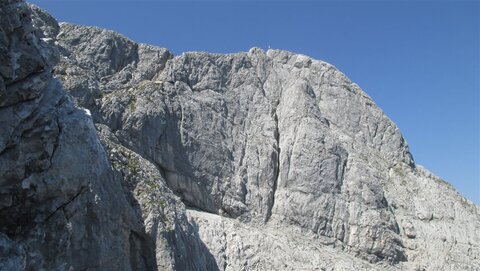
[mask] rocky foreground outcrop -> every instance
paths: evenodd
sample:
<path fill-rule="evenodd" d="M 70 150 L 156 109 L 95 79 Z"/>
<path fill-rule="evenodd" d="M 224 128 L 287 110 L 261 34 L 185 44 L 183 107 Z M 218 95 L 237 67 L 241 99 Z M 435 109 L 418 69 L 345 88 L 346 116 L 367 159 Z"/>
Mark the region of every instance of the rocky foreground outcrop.
<path fill-rule="evenodd" d="M 174 57 L 167 49 L 136 43 L 111 31 L 57 22 L 45 12 L 18 0 L 5 0 L 0 6 L 0 270 L 15 270 L 480 270 L 480 208 L 461 197 L 452 187 L 415 163 L 399 130 L 361 89 L 330 64 L 286 51 L 252 49 L 248 52 L 226 55 L 202 53 L 187 53 Z"/>

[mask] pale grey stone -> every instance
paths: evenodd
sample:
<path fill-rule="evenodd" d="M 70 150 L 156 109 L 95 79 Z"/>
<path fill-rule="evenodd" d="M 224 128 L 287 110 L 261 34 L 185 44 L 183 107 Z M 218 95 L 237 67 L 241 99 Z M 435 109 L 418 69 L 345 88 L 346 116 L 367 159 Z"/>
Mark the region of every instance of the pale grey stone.
<path fill-rule="evenodd" d="M 52 70 L 59 53 L 50 43 L 44 40 L 41 30 L 32 28 L 30 17 L 42 11 L 32 12 L 23 1 L 9 0 L 0 2 L 0 30 L 4 38 L 0 47 L 0 73 L 4 87 L 0 102 L 0 203 L 0 270 L 129 270 L 136 269 L 131 260 L 132 235 L 144 232 L 142 220 L 136 220 L 133 211 L 125 198 L 119 181 L 115 176 L 105 152 L 99 140 L 92 120 L 87 110 L 76 107 L 72 98 L 64 91 L 60 82 L 53 77 Z"/>
<path fill-rule="evenodd" d="M 480 270 L 480 208 L 462 197 L 450 186 L 415 163 L 397 126 L 385 116 L 368 95 L 332 65 L 309 57 L 280 50 L 251 49 L 247 52 L 226 55 L 191 52 L 174 57 L 167 49 L 136 43 L 112 31 L 63 23 L 59 25 L 42 10 L 19 1 L 6 1 L 2 6 L 0 41 L 0 90 L 0 219 L 0 246 L 5 247 L 0 264 L 27 269 L 38 266 L 46 269 L 137 270 Z M 24 12 L 32 14 L 33 27 L 20 15 Z M 29 30 L 12 33 L 18 27 Z"/>
<path fill-rule="evenodd" d="M 439 248 L 427 245 L 429 239 L 422 236 L 421 231 L 435 231 L 435 225 L 430 230 L 416 225 L 415 218 L 428 222 L 434 219 L 434 214 L 426 204 L 419 203 L 412 217 L 398 219 L 398 195 L 390 193 L 393 178 L 389 172 L 399 166 L 420 184 L 436 181 L 420 176 L 405 141 L 397 128 L 362 90 L 331 65 L 305 56 L 277 50 L 263 51 L 254 47 L 250 52 L 225 55 L 189 52 L 157 63 L 161 68 L 152 76 L 139 81 L 131 80 L 121 88 L 101 95 L 89 109 L 99 113 L 97 122 L 109 127 L 119 143 L 137 153 L 157 166 L 166 184 L 186 205 L 199 210 L 229 218 L 248 227 L 259 228 L 258 235 L 241 236 L 254 246 L 264 246 L 270 232 L 269 227 L 283 229 L 282 234 L 292 236 L 295 228 L 323 240 L 317 242 L 314 237 L 311 243 L 321 246 L 332 246 L 339 255 L 353 255 L 365 263 L 365 269 L 371 268 L 369 262 L 396 268 L 422 268 L 436 265 L 426 262 Z M 214 230 L 219 237 L 229 233 L 215 224 L 199 223 L 192 217 L 191 222 L 197 225 L 200 236 L 216 260 L 218 268 L 235 270 L 268 268 L 220 252 L 235 244 L 204 233 Z M 94 35 L 98 29 L 76 27 L 77 35 L 70 25 L 62 25 L 58 40 L 67 53 L 83 57 L 84 53 L 71 44 L 69 39 L 62 39 L 63 31 L 68 32 L 69 37 Z M 68 75 L 59 73 L 66 85 L 89 95 L 118 81 L 114 78 L 109 82 L 93 81 L 94 88 L 72 84 Z M 473 256 L 451 255 L 454 259 L 441 268 L 477 268 L 474 251 Z M 478 208 L 469 202 L 463 216 L 472 221 L 473 232 L 478 231 Z M 462 242 L 478 244 L 475 235 L 466 235 Z M 422 192 L 441 197 L 445 192 L 441 189 Z M 286 258 L 292 251 L 286 250 L 278 259 Z M 411 241 L 422 240 L 423 248 Z M 333 268 L 331 262 L 319 266 Z M 451 220 L 452 231 L 456 222 Z M 476 251 L 475 245 L 468 249 Z M 278 265 L 271 268 L 283 269 Z"/>

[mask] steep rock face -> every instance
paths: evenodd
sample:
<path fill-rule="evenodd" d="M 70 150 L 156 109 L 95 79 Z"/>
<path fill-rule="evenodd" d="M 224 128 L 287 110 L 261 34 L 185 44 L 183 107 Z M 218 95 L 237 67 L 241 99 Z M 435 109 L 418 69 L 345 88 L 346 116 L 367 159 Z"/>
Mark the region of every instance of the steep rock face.
<path fill-rule="evenodd" d="M 386 270 L 407 269 L 480 270 L 480 221 L 479 208 L 461 197 L 448 185 L 415 164 L 398 129 L 362 90 L 334 67 L 324 62 L 284 51 L 253 49 L 245 53 L 225 55 L 189 52 L 174 58 L 166 49 L 135 43 L 111 31 L 63 23 L 59 26 L 49 15 L 35 7 L 30 7 L 37 32 L 15 36 L 2 20 L 2 29 L 11 45 L 1 46 L 2 74 L 1 101 L 6 109 L 31 101 L 35 113 L 0 113 L 3 127 L 0 138 L 7 150 L 0 152 L 2 206 L 0 243 L 2 256 L 0 267 L 44 265 L 46 269 L 88 268 L 102 270 L 297 270 Z M 60 56 L 54 72 L 79 106 L 88 108 L 106 153 L 100 145 L 89 116 L 82 110 L 76 108 L 49 71 L 57 55 L 56 49 Z M 24 19 L 23 27 L 29 27 L 29 19 L 14 9 L 30 12 L 21 2 L 10 1 L 1 11 Z M 27 77 L 27 85 L 13 89 L 12 81 Z M 47 224 L 39 223 L 47 215 Z M 25 67 L 17 71 L 10 67 Z"/>
<path fill-rule="evenodd" d="M 125 199 L 121 197 L 121 188 L 114 178 L 109 162 L 97 137 L 93 123 L 85 110 L 75 107 L 72 99 L 65 92 L 58 81 L 53 78 L 51 70 L 58 56 L 54 46 L 38 29 L 32 28 L 30 18 L 31 10 L 24 2 L 11 0 L 1 2 L 0 7 L 0 98 L 0 121 L 1 125 L 0 144 L 0 224 L 1 246 L 0 269 L 5 270 L 62 270 L 96 268 L 115 271 L 129 265 L 128 237 L 131 229 L 141 231 L 143 225 L 131 219 Z"/>
<path fill-rule="evenodd" d="M 156 267 L 160 270 L 211 270 L 217 268 L 215 260 L 198 236 L 197 231 L 187 220 L 185 214 L 185 206 L 178 197 L 174 195 L 165 182 L 163 170 L 144 157 L 146 152 L 153 156 L 159 152 L 156 148 L 156 140 L 164 131 L 164 112 L 154 104 L 150 97 L 137 98 L 130 88 L 146 80 L 150 81 L 172 56 L 167 50 L 146 45 L 139 45 L 113 32 L 92 27 L 83 27 L 63 23 L 58 38 L 58 48 L 61 53 L 61 61 L 55 68 L 66 89 L 75 97 L 79 105 L 90 109 L 101 139 L 108 152 L 117 177 L 122 183 L 124 192 L 130 204 L 145 227 L 145 231 L 149 238 L 146 244 L 136 242 L 137 249 L 142 247 L 153 254 Z M 101 99 L 109 100 L 103 108 L 96 106 Z M 141 259 L 143 251 L 138 249 L 135 257 Z M 127 110 L 129 114 L 123 114 L 122 110 Z M 144 266 L 147 270 L 152 268 Z"/>
<path fill-rule="evenodd" d="M 199 237 L 197 228 L 188 221 L 185 212 L 185 205 L 171 191 L 166 184 L 161 172 L 154 164 L 127 148 L 121 145 L 117 137 L 105 125 L 99 124 L 97 128 L 102 142 L 107 149 L 111 161 L 117 176 L 122 182 L 125 193 L 130 204 L 135 211 L 139 220 L 144 224 L 146 236 L 138 236 L 130 248 L 132 265 L 132 270 L 217 270 L 217 264 L 214 258 Z M 139 265 L 136 263 L 141 263 L 146 254 L 153 256 L 154 266 Z"/>
<path fill-rule="evenodd" d="M 328 64 L 285 52 L 272 50 L 265 53 L 257 49 L 248 52 L 229 56 L 189 53 L 172 60 L 162 74 L 163 88 L 168 92 L 176 93 L 178 97 L 172 104 L 180 104 L 169 111 L 175 112 L 182 148 L 186 155 L 174 161 L 174 165 L 162 165 L 169 168 L 171 180 L 167 179 L 172 188 L 182 194 L 187 202 L 204 210 L 242 219 L 266 222 L 272 217 L 288 224 L 292 223 L 326 237 L 332 237 L 363 256 L 374 261 L 385 259 L 396 262 L 405 257 L 399 236 L 399 229 L 372 169 L 357 163 L 353 155 L 356 145 L 369 152 L 382 154 L 394 161 L 412 162 L 397 128 L 385 118 L 378 109 L 366 105 L 372 101 L 341 74 Z M 364 137 L 370 127 L 356 127 L 360 120 L 350 117 L 345 103 L 361 113 L 361 118 L 378 119 L 379 133 L 387 134 L 378 147 Z M 207 193 L 188 189 L 192 182 L 211 191 Z M 332 122 L 338 118 L 352 123 L 343 129 Z M 351 138 L 342 142 L 338 137 Z"/>
<path fill-rule="evenodd" d="M 395 268 L 420 269 L 424 268 L 465 269 L 478 270 L 479 245 L 478 232 L 480 228 L 478 207 L 460 197 L 454 190 L 415 164 L 398 129 L 358 86 L 329 64 L 284 51 L 252 49 L 247 53 L 224 55 L 201 53 L 186 53 L 174 58 L 162 48 L 152 48 L 158 55 L 169 54 L 155 60 L 122 54 L 115 57 L 117 62 L 126 63 L 125 68 L 101 78 L 82 74 L 79 82 L 91 81 L 88 86 L 75 83 L 78 75 L 72 56 L 78 59 L 90 59 L 94 65 L 91 70 L 100 69 L 111 62 L 93 61 L 101 58 L 105 47 L 114 52 L 140 48 L 147 45 L 137 45 L 116 34 L 95 28 L 62 24 L 58 40 L 64 57 L 56 72 L 80 104 L 90 98 L 89 108 L 98 113 L 95 121 L 109 129 L 123 146 L 135 152 L 157 167 L 166 184 L 185 204 L 198 210 L 186 212 L 190 222 L 197 226 L 201 238 L 215 258 L 219 269 L 237 269 L 288 268 L 372 269 L 376 261 L 382 269 Z M 274 259 L 267 257 L 267 248 L 275 244 L 275 236 L 291 235 L 293 240 L 295 233 L 307 235 L 304 243 L 312 248 L 330 246 L 335 251 L 347 252 L 329 260 L 315 260 L 281 243 Z M 76 41 L 88 36 L 88 41 L 109 40 L 105 43 L 89 42 L 87 47 Z M 291 252 L 306 261 L 317 263 L 310 265 L 291 259 Z M 141 76 L 148 65 L 155 73 Z M 239 253 L 247 247 L 257 248 L 245 254 Z M 431 257 L 442 257 L 442 261 L 430 262 Z M 120 43 L 128 47 L 114 49 Z M 455 225 L 464 225 L 468 230 L 460 229 Z M 350 261 L 352 265 L 334 264 Z M 129 80 L 123 82 L 124 73 Z"/>

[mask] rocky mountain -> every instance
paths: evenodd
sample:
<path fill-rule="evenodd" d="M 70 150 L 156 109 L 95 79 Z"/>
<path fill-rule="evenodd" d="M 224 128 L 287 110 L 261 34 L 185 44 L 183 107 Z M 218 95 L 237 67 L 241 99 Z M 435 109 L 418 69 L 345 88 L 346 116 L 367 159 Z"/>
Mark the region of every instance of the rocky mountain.
<path fill-rule="evenodd" d="M 192 52 L 174 56 L 166 49 L 134 42 L 112 31 L 57 22 L 45 12 L 20 0 L 1 0 L 0 10 L 0 270 L 480 270 L 480 208 L 462 197 L 449 185 L 415 163 L 398 128 L 375 104 L 369 96 L 332 65 L 306 56 L 279 50 L 252 49 L 248 52 L 224 55 Z"/>

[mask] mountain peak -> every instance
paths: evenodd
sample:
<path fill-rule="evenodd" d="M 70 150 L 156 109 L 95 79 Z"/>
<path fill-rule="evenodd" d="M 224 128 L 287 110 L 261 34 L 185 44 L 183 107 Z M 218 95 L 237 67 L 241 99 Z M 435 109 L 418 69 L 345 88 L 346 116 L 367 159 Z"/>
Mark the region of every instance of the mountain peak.
<path fill-rule="evenodd" d="M 0 26 L 6 38 L 1 43 L 0 119 L 6 128 L 0 133 L 0 219 L 0 244 L 8 249 L 1 252 L 0 269 L 96 270 L 383 270 L 478 269 L 480 216 L 479 207 L 464 199 L 450 186 L 414 162 L 406 142 L 398 128 L 361 88 L 332 65 L 303 55 L 281 50 L 252 48 L 248 52 L 229 54 L 190 52 L 174 57 L 167 49 L 135 42 L 112 31 L 63 23 L 59 25 L 46 13 L 21 1 L 9 0 L 0 4 L 2 15 Z"/>

